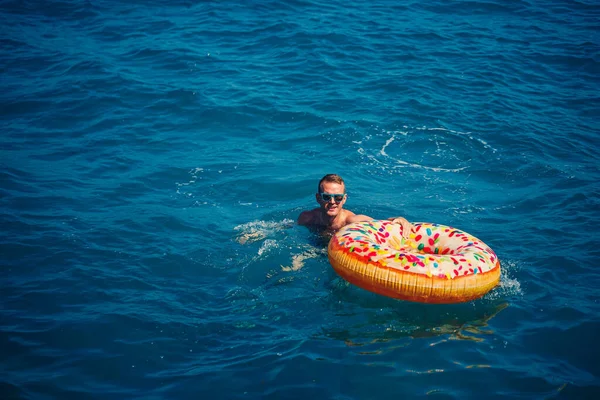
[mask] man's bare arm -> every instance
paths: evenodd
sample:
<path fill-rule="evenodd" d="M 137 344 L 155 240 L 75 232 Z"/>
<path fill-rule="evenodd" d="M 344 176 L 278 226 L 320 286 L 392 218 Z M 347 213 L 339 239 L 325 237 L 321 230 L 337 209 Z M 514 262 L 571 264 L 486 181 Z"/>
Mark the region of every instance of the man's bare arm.
<path fill-rule="evenodd" d="M 351 223 L 358 222 L 372 221 L 374 219 L 370 217 L 365 215 L 352 215 L 347 217 L 346 222 L 347 224 Z"/>
<path fill-rule="evenodd" d="M 400 224 L 402 227 L 402 236 L 406 238 L 408 238 L 414 227 L 410 222 L 403 217 L 393 217 L 388 219 L 388 220 L 392 221 L 392 223 L 396 224 Z"/>

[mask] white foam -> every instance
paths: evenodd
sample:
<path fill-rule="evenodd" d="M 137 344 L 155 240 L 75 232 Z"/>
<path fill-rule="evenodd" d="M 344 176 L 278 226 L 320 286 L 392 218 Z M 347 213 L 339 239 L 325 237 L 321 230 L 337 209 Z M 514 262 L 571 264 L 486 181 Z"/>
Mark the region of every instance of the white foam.
<path fill-rule="evenodd" d="M 455 168 L 451 169 L 438 167 L 431 167 L 423 165 L 412 163 L 407 162 L 402 160 L 396 160 L 397 163 L 406 166 L 410 167 L 423 169 L 436 172 L 458 172 L 463 170 L 467 168 L 465 167 Z"/>
<path fill-rule="evenodd" d="M 523 296 L 523 291 L 520 282 L 511 275 L 516 270 L 521 268 L 518 262 L 508 260 L 501 262 L 502 273 L 499 285 L 487 295 L 485 297 L 491 300 L 513 296 Z"/>
<path fill-rule="evenodd" d="M 294 225 L 294 221 L 290 219 L 285 219 L 280 221 L 253 221 L 236 226 L 234 230 L 240 232 L 236 239 L 241 244 L 248 244 L 262 240 L 271 236 L 275 236 L 277 233 Z"/>
<path fill-rule="evenodd" d="M 266 239 L 262 244 L 257 253 L 259 257 L 278 247 L 278 244 L 276 240 L 272 239 Z"/>
<path fill-rule="evenodd" d="M 385 151 L 386 147 L 395 140 L 395 136 L 393 136 L 387 140 L 385 144 L 381 149 L 380 152 L 380 154 L 384 156 L 388 156 L 386 152 Z"/>
<path fill-rule="evenodd" d="M 180 188 L 185 188 L 183 187 L 194 185 L 197 181 L 198 180 L 203 178 L 199 177 L 199 176 L 203 171 L 204 173 L 204 169 L 200 167 L 197 167 L 192 169 L 187 173 L 190 175 L 190 179 L 186 182 L 176 182 L 177 190 L 177 194 L 181 194 L 186 195 L 189 197 L 193 197 L 193 193 L 184 191 L 180 191 Z"/>
<path fill-rule="evenodd" d="M 366 135 L 363 140 L 354 142 L 359 145 L 356 151 L 374 164 L 382 166 L 384 170 L 392 171 L 398 168 L 412 168 L 435 172 L 456 173 L 467 169 L 466 165 L 453 168 L 423 165 L 419 163 L 406 161 L 389 154 L 388 150 L 399 135 L 408 136 L 410 129 L 405 131 L 379 129 L 382 133 L 376 136 L 388 136 L 383 144 L 376 154 L 366 150 L 362 145 L 372 139 L 372 135 Z M 442 137 L 458 136 L 466 138 L 471 141 L 479 143 L 486 149 L 496 152 L 496 150 L 483 140 L 475 137 L 471 132 L 465 132 L 449 129 L 442 127 L 429 127 L 424 126 L 411 128 L 414 131 L 422 131 L 443 132 L 434 137 L 435 149 L 433 152 L 435 156 L 444 155 L 445 158 L 453 154 L 454 150 L 449 142 Z M 431 154 L 427 149 L 423 154 Z M 442 134 L 447 132 L 447 135 Z"/>
<path fill-rule="evenodd" d="M 253 221 L 246 223 L 238 225 L 233 230 L 244 232 L 269 231 L 278 231 L 289 228 L 295 222 L 291 219 L 284 219 L 280 221 L 262 221 L 264 220 Z"/>
<path fill-rule="evenodd" d="M 484 148 L 492 150 L 495 153 L 497 150 L 491 146 L 485 141 L 481 139 L 473 137 L 472 132 L 465 132 L 457 131 L 441 127 L 433 128 L 425 128 L 425 127 L 422 129 L 416 128 L 420 130 L 437 131 L 442 131 L 465 136 L 472 140 L 476 141 L 480 143 L 484 146 Z"/>

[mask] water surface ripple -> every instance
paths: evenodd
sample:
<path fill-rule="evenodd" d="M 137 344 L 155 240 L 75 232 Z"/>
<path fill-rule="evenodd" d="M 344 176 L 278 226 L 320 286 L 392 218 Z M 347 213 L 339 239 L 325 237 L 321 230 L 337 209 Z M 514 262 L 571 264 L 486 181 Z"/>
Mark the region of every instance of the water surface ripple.
<path fill-rule="evenodd" d="M 600 275 L 598 271 L 600 208 L 600 72 L 600 7 L 596 1 L 328 1 L 212 1 L 0 0 L 0 121 L 3 141 L 0 150 L 0 262 L 4 272 L 0 278 L 0 397 L 4 399 L 239 399 L 557 398 L 599 398 Z M 299 212 L 313 206 L 317 179 L 332 171 L 346 178 L 349 209 L 381 219 L 401 214 L 413 221 L 436 222 L 461 228 L 486 241 L 497 253 L 504 269 L 500 286 L 478 301 L 456 305 L 424 305 L 383 298 L 344 283 L 331 269 L 324 250 L 326 243 L 293 223 Z M 300 260 L 304 268 L 285 271 Z"/>

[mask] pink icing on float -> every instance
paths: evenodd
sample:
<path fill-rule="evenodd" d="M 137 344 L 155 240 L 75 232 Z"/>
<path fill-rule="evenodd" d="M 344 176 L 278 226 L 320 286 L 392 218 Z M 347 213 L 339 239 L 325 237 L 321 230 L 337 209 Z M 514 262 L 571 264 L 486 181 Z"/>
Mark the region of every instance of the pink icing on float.
<path fill-rule="evenodd" d="M 455 303 L 469 301 L 480 297 L 497 285 L 500 279 L 500 264 L 494 252 L 483 242 L 470 234 L 448 226 L 430 223 L 415 223 L 415 231 L 406 239 L 402 237 L 402 226 L 388 221 L 370 221 L 350 224 L 339 230 L 332 238 L 328 247 L 328 257 L 335 271 L 346 280 L 364 289 L 386 296 L 405 300 L 429 303 Z"/>

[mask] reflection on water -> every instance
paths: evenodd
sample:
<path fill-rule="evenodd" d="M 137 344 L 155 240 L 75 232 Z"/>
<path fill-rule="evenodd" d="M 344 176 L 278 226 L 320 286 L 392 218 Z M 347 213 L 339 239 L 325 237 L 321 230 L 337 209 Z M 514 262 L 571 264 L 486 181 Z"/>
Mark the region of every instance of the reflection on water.
<path fill-rule="evenodd" d="M 342 341 L 349 346 L 362 346 L 380 342 L 386 343 L 399 340 L 401 347 L 408 344 L 402 340 L 440 337 L 444 337 L 440 342 L 432 343 L 432 346 L 448 340 L 467 340 L 481 342 L 495 332 L 489 327 L 489 321 L 509 306 L 509 302 L 493 303 L 482 301 L 457 305 L 430 305 L 404 302 L 391 299 L 397 305 L 389 306 L 387 298 L 379 302 L 379 309 L 375 310 L 356 309 L 354 313 L 347 304 L 341 300 L 333 304 L 337 307 L 336 316 L 344 318 L 344 329 L 340 328 L 334 324 L 323 328 L 322 334 L 327 337 Z M 356 321 L 352 325 L 349 321 Z"/>
<path fill-rule="evenodd" d="M 442 333 L 451 335 L 450 339 L 468 340 L 479 341 L 483 341 L 482 335 L 491 335 L 495 332 L 490 329 L 484 329 L 489 327 L 489 321 L 509 306 L 508 302 L 497 304 L 488 314 L 488 311 L 485 312 L 481 319 L 479 319 L 464 323 L 458 326 L 454 325 L 445 325 L 441 327 L 432 329 L 438 333 L 442 334 Z"/>

